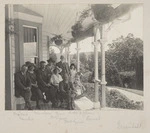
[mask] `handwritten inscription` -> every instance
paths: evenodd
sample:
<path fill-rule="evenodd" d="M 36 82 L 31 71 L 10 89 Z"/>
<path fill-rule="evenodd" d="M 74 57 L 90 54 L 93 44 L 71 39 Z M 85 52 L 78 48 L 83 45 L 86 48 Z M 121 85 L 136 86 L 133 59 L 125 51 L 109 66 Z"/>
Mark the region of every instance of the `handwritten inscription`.
<path fill-rule="evenodd" d="M 63 113 L 61 112 L 34 112 L 30 114 L 31 113 L 21 112 L 14 112 L 14 115 L 18 117 L 20 120 L 24 120 L 29 121 L 37 119 L 40 115 L 41 118 L 41 116 L 45 117 L 50 120 L 57 120 L 62 121 L 66 123 L 81 124 L 86 122 L 95 121 L 100 121 L 100 115 L 98 115 L 98 116 L 90 112 L 66 112 L 68 113 L 64 112 Z"/>
<path fill-rule="evenodd" d="M 32 115 L 31 117 L 28 113 L 20 112 L 14 112 L 14 114 L 16 117 L 17 115 L 19 119 L 22 120 L 30 121 L 33 120 Z"/>
<path fill-rule="evenodd" d="M 138 128 L 142 128 L 142 126 L 141 122 L 126 122 L 118 121 L 117 125 L 119 129 L 123 129 L 136 128 L 137 129 Z"/>

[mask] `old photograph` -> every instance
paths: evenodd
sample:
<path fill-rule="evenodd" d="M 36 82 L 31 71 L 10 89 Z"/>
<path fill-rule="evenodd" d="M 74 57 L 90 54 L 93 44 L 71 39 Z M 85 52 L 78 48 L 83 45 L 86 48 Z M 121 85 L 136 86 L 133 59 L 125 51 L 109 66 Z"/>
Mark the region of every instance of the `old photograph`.
<path fill-rule="evenodd" d="M 143 64 L 144 63 L 143 56 L 143 4 L 136 3 L 130 4 L 119 3 L 95 4 L 75 4 L 5 4 L 5 110 L 59 110 L 63 111 L 82 110 L 86 111 L 93 110 L 111 110 L 116 111 L 121 110 L 125 111 L 130 110 L 144 110 L 144 105 Z"/>

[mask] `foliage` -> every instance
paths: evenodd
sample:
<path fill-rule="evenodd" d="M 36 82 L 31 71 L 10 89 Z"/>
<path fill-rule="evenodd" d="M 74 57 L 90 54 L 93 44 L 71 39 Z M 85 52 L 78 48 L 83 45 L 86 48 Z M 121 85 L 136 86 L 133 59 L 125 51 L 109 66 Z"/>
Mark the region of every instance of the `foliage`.
<path fill-rule="evenodd" d="M 107 58 L 113 62 L 117 67 L 119 71 L 134 71 L 135 69 L 136 63 L 136 59 L 140 57 L 141 56 L 143 56 L 143 42 L 142 40 L 138 38 L 134 38 L 133 34 L 128 34 L 128 36 L 124 38 L 123 36 L 120 37 L 113 41 L 113 43 L 108 45 L 109 47 L 108 53 L 107 51 L 106 54 L 106 58 Z"/>
<path fill-rule="evenodd" d="M 136 76 L 138 72 L 136 70 L 137 66 L 139 66 L 139 64 L 137 64 L 137 60 L 139 63 L 143 63 L 143 54 L 143 42 L 141 39 L 137 38 L 134 37 L 133 34 L 130 33 L 125 37 L 122 36 L 113 41 L 113 43 L 109 44 L 108 45 L 109 48 L 107 52 L 106 50 L 106 77 L 107 85 L 119 86 L 124 87 L 125 83 L 127 83 L 129 88 L 135 88 Z M 90 57 L 89 55 L 87 60 L 85 57 L 85 55 L 80 55 L 82 56 L 80 60 L 83 68 L 84 67 L 85 68 L 83 65 L 83 64 L 89 67 L 86 67 L 86 71 L 87 70 L 93 73 L 91 78 L 90 81 L 91 83 L 94 77 L 94 53 L 91 53 Z M 101 54 L 99 51 L 99 58 L 98 62 L 99 68 L 99 78 L 102 79 L 100 78 L 101 74 Z M 142 68 L 140 68 L 140 71 L 142 71 Z M 138 77 L 143 75 L 141 74 L 142 75 L 138 75 Z M 140 78 L 141 80 L 143 79 L 141 78 Z"/>
<path fill-rule="evenodd" d="M 63 43 L 63 39 L 61 35 L 57 35 L 52 38 L 51 39 L 52 42 L 55 42 L 56 45 L 61 45 Z"/>
<path fill-rule="evenodd" d="M 116 14 L 114 8 L 110 6 L 112 5 L 109 4 L 95 4 L 97 5 L 92 5 L 92 10 L 96 19 L 103 24 L 106 23 L 108 23 L 113 20 L 116 16 Z"/>
<path fill-rule="evenodd" d="M 118 91 L 113 89 L 112 90 L 108 90 L 106 87 L 106 103 L 107 107 L 117 108 L 128 109 L 142 110 L 143 108 L 143 103 L 142 101 L 140 102 L 133 101 L 129 99 L 123 94 Z M 90 100 L 94 102 L 94 84 L 92 83 L 85 83 L 82 85 L 84 85 L 86 89 L 86 93 L 85 91 L 84 95 L 85 96 L 90 99 Z M 99 99 L 101 103 L 102 100 L 102 93 L 101 88 L 100 86 L 99 93 Z"/>
<path fill-rule="evenodd" d="M 131 81 L 133 85 L 129 86 L 132 88 L 135 87 L 134 83 L 132 82 L 135 82 L 135 74 L 131 75 L 120 75 L 120 72 L 131 72 L 135 73 L 137 65 L 137 60 L 139 60 L 142 55 L 143 57 L 143 42 L 141 39 L 137 38 L 134 37 L 133 34 L 129 33 L 127 37 L 123 38 L 125 37 L 122 36 L 113 41 L 113 43 L 108 45 L 109 46 L 109 50 L 106 53 L 106 64 L 110 67 L 109 69 L 106 65 L 106 73 L 109 73 L 109 77 L 108 75 L 106 75 L 108 83 L 112 81 L 112 79 L 114 79 L 114 81 L 110 84 L 113 84 L 119 86 L 123 86 L 124 84 L 124 79 L 127 79 L 129 82 L 130 85 Z M 115 70 L 115 73 L 111 72 Z M 116 78 L 114 77 L 118 77 L 119 78 Z M 109 64 L 110 63 L 112 64 Z M 113 68 L 115 69 L 112 69 Z"/>

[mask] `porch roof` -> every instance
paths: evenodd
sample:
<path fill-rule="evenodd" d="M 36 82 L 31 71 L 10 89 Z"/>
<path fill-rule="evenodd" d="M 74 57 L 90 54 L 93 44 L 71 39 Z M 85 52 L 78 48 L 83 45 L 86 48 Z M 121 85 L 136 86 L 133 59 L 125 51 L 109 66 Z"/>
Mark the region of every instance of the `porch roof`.
<path fill-rule="evenodd" d="M 96 4 L 92 5 L 86 4 L 53 4 L 49 5 L 22 5 L 25 7 L 43 16 L 43 25 L 42 29 L 50 38 L 51 42 L 56 39 L 61 39 L 63 40 L 63 44 L 65 45 L 71 42 L 79 41 L 93 35 L 93 28 L 94 24 L 98 22 L 102 24 L 105 24 L 113 21 L 126 14 L 134 8 L 140 5 L 138 4 Z"/>

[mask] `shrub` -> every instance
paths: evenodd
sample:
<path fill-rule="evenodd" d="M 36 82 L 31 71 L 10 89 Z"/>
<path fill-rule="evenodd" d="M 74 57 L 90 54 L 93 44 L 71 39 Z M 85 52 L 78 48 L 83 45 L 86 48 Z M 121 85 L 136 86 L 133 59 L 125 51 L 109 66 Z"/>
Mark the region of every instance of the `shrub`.
<path fill-rule="evenodd" d="M 118 108 L 127 109 L 142 110 L 143 108 L 143 104 L 142 100 L 141 102 L 138 102 L 131 100 L 128 98 L 123 94 L 118 91 L 113 89 L 112 90 L 108 90 L 106 87 L 106 105 L 107 107 Z M 90 100 L 94 102 L 94 84 L 92 83 L 85 83 L 82 85 L 84 85 L 86 89 L 86 93 L 85 91 L 84 95 L 85 96 L 90 99 Z M 101 103 L 102 100 L 102 91 L 100 86 L 99 93 L 99 99 Z"/>

